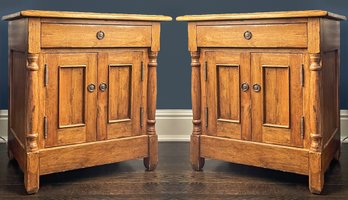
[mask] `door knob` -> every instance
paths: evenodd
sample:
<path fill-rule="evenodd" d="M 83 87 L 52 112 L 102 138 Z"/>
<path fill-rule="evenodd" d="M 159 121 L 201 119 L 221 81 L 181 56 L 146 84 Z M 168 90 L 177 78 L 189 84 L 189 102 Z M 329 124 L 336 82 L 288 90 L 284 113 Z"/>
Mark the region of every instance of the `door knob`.
<path fill-rule="evenodd" d="M 106 83 L 102 83 L 99 85 L 99 88 L 102 92 L 106 91 L 107 88 L 107 84 Z"/>
<path fill-rule="evenodd" d="M 87 86 L 87 90 L 92 93 L 94 91 L 96 87 L 94 84 L 90 84 Z"/>
<path fill-rule="evenodd" d="M 249 87 L 248 83 L 242 83 L 241 88 L 243 92 L 246 92 L 249 88 Z"/>
<path fill-rule="evenodd" d="M 258 84 L 254 84 L 253 87 L 253 89 L 255 92 L 259 92 L 261 90 L 261 86 Z"/>

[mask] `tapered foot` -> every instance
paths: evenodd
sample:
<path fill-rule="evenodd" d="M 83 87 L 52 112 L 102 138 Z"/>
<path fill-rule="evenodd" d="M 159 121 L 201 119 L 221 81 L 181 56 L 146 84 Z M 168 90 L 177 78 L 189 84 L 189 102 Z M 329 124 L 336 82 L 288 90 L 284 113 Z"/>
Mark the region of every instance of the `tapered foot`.
<path fill-rule="evenodd" d="M 341 155 L 341 151 L 342 150 L 338 149 L 335 154 L 334 157 L 335 160 L 338 161 L 339 161 Z"/>
<path fill-rule="evenodd" d="M 39 156 L 38 152 L 34 152 L 32 153 L 28 153 L 27 156 L 27 160 L 26 169 L 24 173 L 24 182 L 25 188 L 28 194 L 33 194 L 38 192 L 39 188 L 39 175 L 40 177 L 39 170 Z"/>
<path fill-rule="evenodd" d="M 11 150 L 9 148 L 7 153 L 8 153 L 9 162 L 10 161 L 14 160 L 14 156 Z"/>
<path fill-rule="evenodd" d="M 201 157 L 199 158 L 197 159 L 199 160 L 193 161 L 195 162 L 191 161 L 191 166 L 193 170 L 198 171 L 202 171 L 203 168 L 205 163 L 205 159 Z"/>
<path fill-rule="evenodd" d="M 143 162 L 145 167 L 147 171 L 152 171 L 156 169 L 158 163 L 156 162 L 151 161 L 151 158 L 149 157 L 145 158 L 144 157 Z"/>
<path fill-rule="evenodd" d="M 204 166 L 205 162 L 205 159 L 202 157 L 200 157 L 200 141 L 199 143 L 200 137 L 197 135 L 191 135 L 190 150 L 190 160 L 192 169 L 196 171 L 201 171 Z"/>
<path fill-rule="evenodd" d="M 149 157 L 144 158 L 143 162 L 145 167 L 147 171 L 151 171 L 155 169 L 157 167 L 158 161 L 158 136 L 156 135 L 149 135 Z"/>
<path fill-rule="evenodd" d="M 309 188 L 312 194 L 319 194 L 322 192 L 324 184 L 324 171 L 322 165 L 321 153 L 319 152 L 310 152 L 309 155 L 309 166 L 310 164 L 309 171 Z"/>
<path fill-rule="evenodd" d="M 27 194 L 36 194 L 38 192 L 39 188 L 39 186 L 26 186 L 26 190 Z"/>

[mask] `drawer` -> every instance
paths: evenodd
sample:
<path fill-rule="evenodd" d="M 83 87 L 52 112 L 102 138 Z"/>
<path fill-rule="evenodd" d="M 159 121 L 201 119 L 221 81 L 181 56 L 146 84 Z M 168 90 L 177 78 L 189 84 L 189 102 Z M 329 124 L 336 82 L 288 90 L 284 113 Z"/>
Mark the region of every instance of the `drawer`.
<path fill-rule="evenodd" d="M 197 45 L 201 47 L 266 47 L 264 48 L 270 47 L 275 48 L 280 47 L 307 48 L 307 25 L 304 23 L 299 23 L 297 24 L 274 24 L 252 25 L 228 25 L 206 26 L 197 26 Z"/>
<path fill-rule="evenodd" d="M 65 47 L 84 47 L 88 48 L 95 47 L 147 47 L 151 46 L 151 26 L 147 26 L 107 25 L 73 24 L 63 24 L 47 23 L 43 23 L 41 27 L 41 44 L 42 48 Z"/>

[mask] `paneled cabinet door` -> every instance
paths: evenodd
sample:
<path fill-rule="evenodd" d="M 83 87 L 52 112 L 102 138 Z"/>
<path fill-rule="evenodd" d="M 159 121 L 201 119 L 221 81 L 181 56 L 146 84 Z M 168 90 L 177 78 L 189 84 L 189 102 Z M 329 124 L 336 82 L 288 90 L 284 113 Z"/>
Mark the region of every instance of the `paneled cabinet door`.
<path fill-rule="evenodd" d="M 280 54 L 272 53 L 251 53 L 251 79 L 252 125 L 252 137 L 253 141 L 285 145 L 303 147 L 303 128 L 304 124 L 302 116 L 303 110 L 303 90 L 302 86 L 304 82 L 303 68 L 304 58 L 302 54 L 288 54 L 284 53 Z"/>
<path fill-rule="evenodd" d="M 248 83 L 250 75 L 250 68 L 246 54 L 225 50 L 227 51 L 209 51 L 204 54 L 203 80 L 206 87 L 206 94 L 207 108 L 205 108 L 205 117 L 206 134 L 239 139 L 248 139 L 250 131 L 248 127 L 250 127 L 250 102 Z M 244 90 L 242 87 L 243 84 Z"/>
<path fill-rule="evenodd" d="M 99 54 L 98 73 L 98 134 L 97 136 L 98 140 L 103 140 L 130 136 L 141 135 L 144 128 L 145 111 L 142 105 L 143 94 L 142 90 L 145 82 L 145 70 L 143 60 L 144 52 L 140 51 L 124 51 L 121 50 L 117 51 Z"/>
<path fill-rule="evenodd" d="M 96 91 L 97 73 L 97 55 L 90 53 L 59 53 L 57 54 L 45 54 L 43 57 L 45 68 L 45 81 L 46 95 L 45 106 L 46 110 L 45 115 L 46 119 L 45 128 L 45 138 L 46 136 L 45 145 L 46 147 L 80 143 L 96 140 L 96 111 L 97 95 Z"/>

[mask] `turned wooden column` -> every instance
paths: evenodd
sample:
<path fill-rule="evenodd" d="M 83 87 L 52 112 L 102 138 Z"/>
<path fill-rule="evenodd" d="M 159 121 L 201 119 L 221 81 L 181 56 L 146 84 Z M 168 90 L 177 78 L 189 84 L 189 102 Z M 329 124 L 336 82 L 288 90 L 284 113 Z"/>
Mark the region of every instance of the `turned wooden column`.
<path fill-rule="evenodd" d="M 201 91 L 200 66 L 201 66 L 199 61 L 200 53 L 199 51 L 192 51 L 190 52 L 191 56 L 191 65 L 192 69 L 191 78 L 191 95 L 192 101 L 193 123 L 193 129 L 191 137 L 190 150 L 190 159 L 192 167 L 195 170 L 200 170 L 203 168 L 204 164 L 204 158 L 200 157 L 200 136 L 202 132 L 201 113 Z"/>
<path fill-rule="evenodd" d="M 38 75 L 39 66 L 38 63 L 39 54 L 31 54 L 29 53 L 27 57 L 27 84 L 26 88 L 27 94 L 26 109 L 27 107 L 26 114 L 26 147 L 27 151 L 26 170 L 24 174 L 24 181 L 26 189 L 28 193 L 36 193 L 39 188 L 39 167 L 38 140 L 39 110 Z"/>
<path fill-rule="evenodd" d="M 309 187 L 312 193 L 321 193 L 324 183 L 324 171 L 321 158 L 322 146 L 323 145 L 322 140 L 321 113 L 321 71 L 322 67 L 321 62 L 321 57 L 319 53 L 315 54 L 309 54 L 310 64 L 310 101 L 311 99 L 310 106 L 310 140 L 309 163 Z"/>
<path fill-rule="evenodd" d="M 147 133 L 149 137 L 149 157 L 145 158 L 144 159 L 144 164 L 148 171 L 149 170 L 153 170 L 156 168 L 158 161 L 158 137 L 156 133 L 155 126 L 156 121 L 155 120 L 156 108 L 157 86 L 157 58 L 158 52 L 156 51 L 149 51 L 149 56 L 148 54 L 149 59 L 148 68 L 148 74 L 147 97 Z"/>

